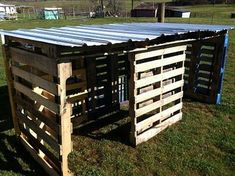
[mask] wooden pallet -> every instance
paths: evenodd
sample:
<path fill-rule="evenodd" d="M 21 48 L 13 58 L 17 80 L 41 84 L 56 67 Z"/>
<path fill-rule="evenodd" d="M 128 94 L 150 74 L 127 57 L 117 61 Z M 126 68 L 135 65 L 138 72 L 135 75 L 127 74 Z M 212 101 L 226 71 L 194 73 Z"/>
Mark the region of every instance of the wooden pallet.
<path fill-rule="evenodd" d="M 131 66 L 130 71 L 131 75 L 129 85 L 130 85 L 129 92 L 130 115 L 132 123 L 131 124 L 131 140 L 134 145 L 137 145 L 153 137 L 162 130 L 176 122 L 182 118 L 182 111 L 181 113 L 182 106 L 183 88 L 184 80 L 183 82 L 184 66 L 186 45 L 174 46 L 167 46 L 166 44 L 165 48 L 158 49 L 154 47 L 141 52 L 133 52 L 129 54 L 129 58 Z"/>
<path fill-rule="evenodd" d="M 223 35 L 215 37 L 206 39 L 192 42 L 193 43 L 189 44 L 186 52 L 187 57 L 185 63 L 186 70 L 184 78 L 185 82 L 184 89 L 186 98 L 187 97 L 193 98 L 200 101 L 209 103 L 214 104 L 219 104 L 221 100 L 222 86 L 223 79 L 224 75 L 224 70 L 226 59 L 226 52 L 228 45 L 228 35 Z"/>

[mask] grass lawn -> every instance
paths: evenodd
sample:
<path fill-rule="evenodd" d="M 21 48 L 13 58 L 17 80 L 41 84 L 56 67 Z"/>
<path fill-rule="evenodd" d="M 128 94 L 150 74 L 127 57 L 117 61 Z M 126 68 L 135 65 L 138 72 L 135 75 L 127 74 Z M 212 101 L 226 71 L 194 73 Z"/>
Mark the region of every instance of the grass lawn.
<path fill-rule="evenodd" d="M 119 116 L 114 116 L 115 123 L 109 124 L 112 119 L 108 118 L 104 126 L 102 119 L 83 128 L 83 134 L 80 129 L 76 129 L 73 136 L 74 144 L 74 151 L 69 155 L 70 167 L 77 175 L 142 175 L 224 175 L 233 176 L 235 172 L 235 64 L 234 60 L 235 56 L 235 31 L 230 31 L 230 42 L 223 89 L 222 105 L 211 105 L 185 100 L 183 111 L 183 120 L 164 131 L 149 141 L 140 145 L 135 149 L 126 144 L 125 130 L 127 121 L 125 111 Z M 10 111 L 6 84 L 1 52 L 0 50 L 0 175 L 46 175 L 42 169 L 27 153 L 17 142 L 12 127 Z M 12 22 L 0 22 L 0 28 L 7 29 L 28 28 L 58 26 L 86 24 L 118 23 L 123 22 L 133 22 L 153 21 L 156 19 L 146 18 L 135 19 L 125 18 L 107 18 L 105 19 L 92 19 L 47 21 L 35 20 L 31 21 L 23 20 Z M 235 20 L 223 16 L 220 18 L 211 19 L 206 17 L 186 19 L 167 18 L 166 22 L 179 22 L 225 24 L 235 25 Z M 200 7 L 200 9 L 208 9 L 213 7 Z M 197 9 L 194 7 L 189 7 L 193 10 Z M 218 11 L 223 7 L 218 6 Z M 98 127 L 94 129 L 94 125 Z"/>

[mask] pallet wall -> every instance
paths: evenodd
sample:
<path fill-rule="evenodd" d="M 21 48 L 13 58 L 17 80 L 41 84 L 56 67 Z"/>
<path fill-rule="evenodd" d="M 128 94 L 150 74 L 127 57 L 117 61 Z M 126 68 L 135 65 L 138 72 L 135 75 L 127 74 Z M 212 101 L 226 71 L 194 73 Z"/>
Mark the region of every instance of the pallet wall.
<path fill-rule="evenodd" d="M 71 104 L 66 102 L 66 81 L 72 74 L 72 70 L 71 63 L 56 64 L 56 60 L 43 55 L 25 50 L 23 48 L 4 45 L 4 51 L 8 57 L 5 57 L 5 63 L 9 65 L 8 79 L 12 97 L 12 112 L 15 123 L 14 123 L 17 135 L 18 135 L 21 142 L 30 153 L 44 168 L 50 175 L 59 175 L 62 173 L 68 173 L 67 156 L 72 151 L 71 134 L 72 128 L 71 119 L 71 113 L 72 109 Z M 53 80 L 58 79 L 57 83 Z"/>
<path fill-rule="evenodd" d="M 11 103 L 12 112 L 15 130 L 21 142 L 34 158 L 38 162 L 42 165 L 45 170 L 51 175 L 69 175 L 67 155 L 72 151 L 72 146 L 71 135 L 73 128 L 85 121 L 104 115 L 119 111 L 119 85 L 124 86 L 125 82 L 119 80 L 124 76 L 126 79 L 127 69 L 126 63 L 127 55 L 117 54 L 104 55 L 103 53 L 94 56 L 84 54 L 81 56 L 73 52 L 68 52 L 61 54 L 59 47 L 52 45 L 9 37 L 3 47 L 5 64 Z"/>
<path fill-rule="evenodd" d="M 193 42 L 189 44 L 186 52 L 187 58 L 185 64 L 186 70 L 184 80 L 185 78 L 185 84 L 184 89 L 186 97 L 193 98 L 200 101 L 209 103 L 214 104 L 220 104 L 221 101 L 222 85 L 224 74 L 224 70 L 226 59 L 226 53 L 228 45 L 228 34 L 206 39 L 200 40 Z"/>
<path fill-rule="evenodd" d="M 134 145 L 137 145 L 153 137 L 168 126 L 176 122 L 181 119 L 182 115 L 181 109 L 182 109 L 183 86 L 184 82 L 183 78 L 184 70 L 184 65 L 186 45 L 174 46 L 166 46 L 164 48 L 160 49 L 154 47 L 144 51 L 130 53 L 129 58 L 131 66 L 130 67 L 130 71 L 131 75 L 129 85 L 129 102 L 130 106 L 129 109 L 131 120 L 131 140 Z"/>

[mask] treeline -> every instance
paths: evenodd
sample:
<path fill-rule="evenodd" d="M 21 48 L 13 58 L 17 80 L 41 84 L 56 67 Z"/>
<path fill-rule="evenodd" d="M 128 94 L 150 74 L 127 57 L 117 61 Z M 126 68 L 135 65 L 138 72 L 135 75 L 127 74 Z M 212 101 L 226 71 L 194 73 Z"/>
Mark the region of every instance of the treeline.
<path fill-rule="evenodd" d="M 173 3 L 175 5 L 189 5 L 204 4 L 235 4 L 235 0 L 174 0 Z"/>

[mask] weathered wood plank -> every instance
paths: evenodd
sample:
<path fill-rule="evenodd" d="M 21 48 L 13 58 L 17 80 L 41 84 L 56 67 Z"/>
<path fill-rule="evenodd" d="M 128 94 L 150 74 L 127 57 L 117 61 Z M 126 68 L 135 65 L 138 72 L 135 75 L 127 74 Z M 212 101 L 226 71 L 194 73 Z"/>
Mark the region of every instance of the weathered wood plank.
<path fill-rule="evenodd" d="M 179 55 L 166 58 L 162 60 L 160 59 L 144 63 L 140 64 L 137 64 L 135 70 L 135 72 L 144 72 L 144 71 L 159 67 L 165 66 L 168 65 L 175 63 L 184 61 L 185 59 L 185 55 L 181 54 L 183 55 Z"/>
<path fill-rule="evenodd" d="M 12 66 L 12 70 L 13 74 L 22 78 L 48 91 L 55 95 L 58 95 L 58 88 L 57 84 L 54 83 L 46 80 L 38 76 L 21 69 L 14 66 Z"/>
<path fill-rule="evenodd" d="M 184 74 L 184 68 L 182 67 L 171 71 L 170 71 L 160 74 L 159 74 L 152 76 L 141 79 L 136 81 L 135 84 L 136 88 L 140 88 L 151 84 L 156 83 L 162 80 L 171 78 L 172 77 L 177 76 L 183 74 Z"/>
<path fill-rule="evenodd" d="M 27 51 L 21 49 L 10 47 L 11 56 L 13 61 L 23 63 L 31 66 L 46 73 L 50 74 L 54 76 L 57 76 L 57 72 L 56 61 L 55 59 L 49 58 L 45 56 Z"/>
<path fill-rule="evenodd" d="M 87 84 L 85 81 L 82 82 L 70 84 L 67 84 L 66 87 L 67 92 L 69 90 L 71 90 L 83 88 L 86 90 Z"/>
<path fill-rule="evenodd" d="M 25 86 L 15 81 L 14 82 L 14 88 L 18 91 L 22 93 L 31 99 L 38 102 L 40 104 L 46 107 L 50 110 L 58 114 L 59 112 L 59 105 L 51 101 L 40 95 L 36 93 L 32 90 Z"/>
<path fill-rule="evenodd" d="M 86 97 L 87 99 L 88 93 L 89 92 L 85 91 L 74 95 L 68 96 L 67 101 L 70 103 L 74 103 L 78 101 L 84 100 Z"/>
<path fill-rule="evenodd" d="M 162 131 L 169 126 L 173 124 L 182 119 L 182 113 L 179 113 L 163 122 L 158 125 L 154 126 L 150 129 L 143 133 L 137 136 L 136 141 L 136 145 L 137 145 L 148 140 L 156 135 L 160 132 Z"/>
<path fill-rule="evenodd" d="M 150 127 L 155 122 L 159 120 L 165 119 L 165 118 L 170 116 L 171 114 L 172 113 L 173 113 L 181 109 L 182 109 L 183 104 L 181 103 L 183 102 L 180 103 L 169 108 L 148 118 L 144 120 L 137 123 L 136 125 L 136 129 L 139 133 L 139 131 L 143 131 Z"/>
<path fill-rule="evenodd" d="M 184 82 L 185 81 L 181 80 L 176 82 L 162 87 L 148 91 L 140 94 L 135 97 L 135 103 L 137 103 L 153 98 L 161 94 L 161 93 L 165 93 L 169 91 L 173 90 L 179 87 L 183 86 Z"/>
<path fill-rule="evenodd" d="M 148 58 L 155 57 L 168 54 L 182 51 L 186 50 L 186 46 L 182 45 L 184 46 L 179 46 L 167 48 L 163 49 L 157 50 L 146 52 L 140 53 L 135 55 L 135 59 L 136 61 Z"/>
<path fill-rule="evenodd" d="M 82 76 L 86 74 L 86 70 L 84 69 L 77 69 L 72 71 L 72 75 L 74 75 L 79 76 L 77 75 Z"/>

